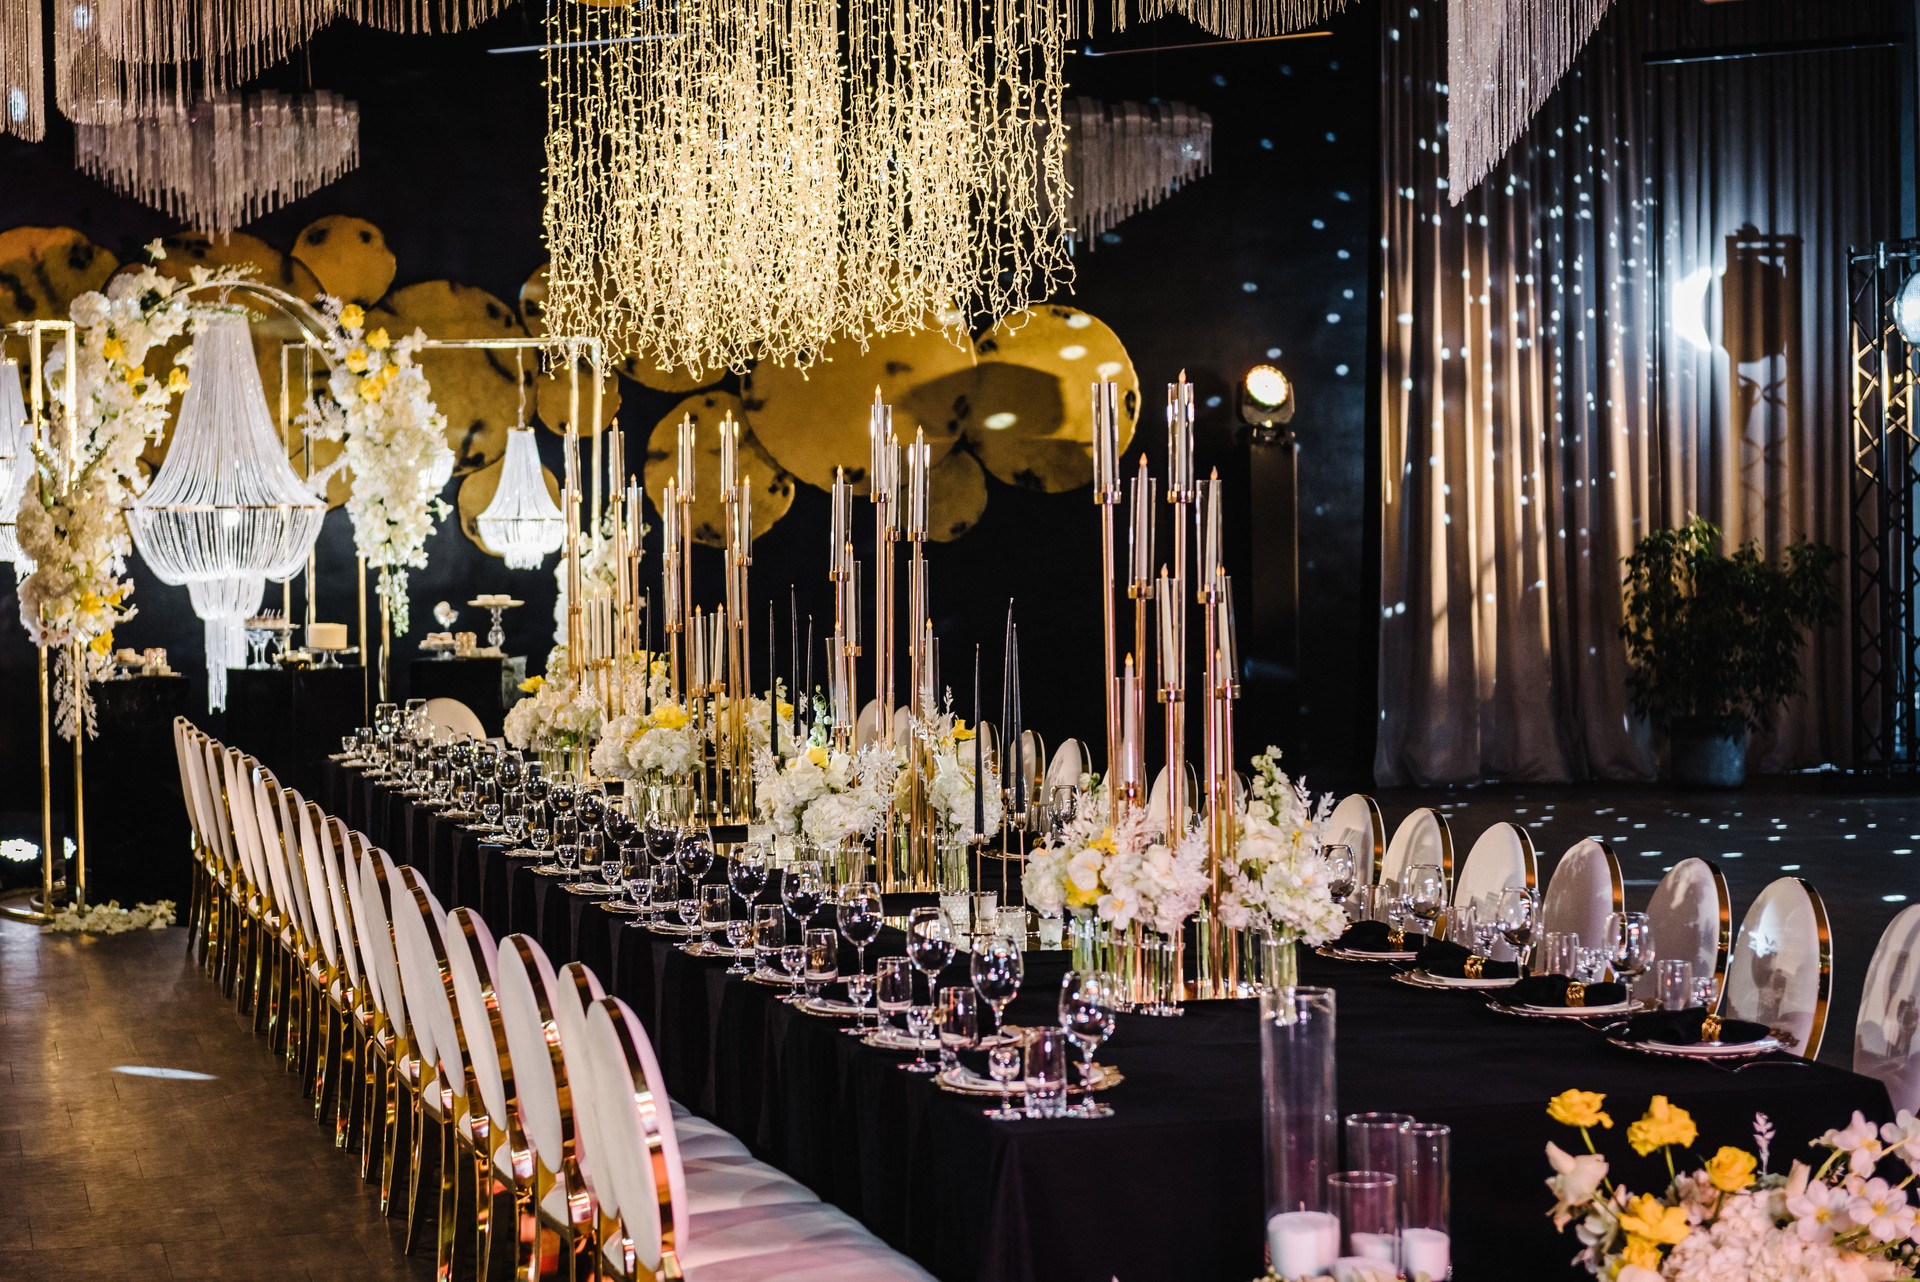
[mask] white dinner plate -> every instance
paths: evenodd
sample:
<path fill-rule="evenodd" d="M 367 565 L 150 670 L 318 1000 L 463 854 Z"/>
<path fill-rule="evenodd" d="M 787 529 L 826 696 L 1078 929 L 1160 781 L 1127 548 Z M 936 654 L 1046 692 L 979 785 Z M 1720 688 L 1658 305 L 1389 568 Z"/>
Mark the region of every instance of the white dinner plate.
<path fill-rule="evenodd" d="M 1782 1044 L 1776 1037 L 1768 1036 L 1751 1042 L 1741 1043 L 1708 1042 L 1692 1043 L 1669 1043 L 1656 1041 L 1628 1042 L 1621 1043 L 1655 1054 L 1705 1059 L 1759 1055 L 1781 1049 Z"/>
<path fill-rule="evenodd" d="M 1389 962 L 1413 960 L 1418 954 L 1413 951 L 1390 951 L 1378 952 L 1363 950 L 1343 949 L 1328 945 L 1315 950 L 1321 955 L 1332 959 L 1357 962 Z"/>
<path fill-rule="evenodd" d="M 1507 988 L 1518 982 L 1518 977 L 1473 979 L 1464 977 L 1436 976 L 1421 969 L 1397 973 L 1394 978 L 1399 981 L 1413 986 L 1433 989 L 1486 990 Z"/>
<path fill-rule="evenodd" d="M 1489 1002 L 1490 1007 L 1502 1013 L 1535 1018 L 1570 1018 L 1581 1019 L 1599 1016 L 1612 1016 L 1636 1014 L 1645 1009 L 1645 1001 L 1634 999 L 1602 1006 L 1582 1007 L 1555 1007 L 1510 1003 L 1495 999 Z"/>

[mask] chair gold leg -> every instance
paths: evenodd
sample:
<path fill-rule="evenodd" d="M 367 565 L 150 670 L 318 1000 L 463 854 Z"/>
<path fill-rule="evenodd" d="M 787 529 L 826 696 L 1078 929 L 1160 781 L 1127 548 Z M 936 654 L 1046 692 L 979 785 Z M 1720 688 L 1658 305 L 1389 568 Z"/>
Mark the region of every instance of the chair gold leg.
<path fill-rule="evenodd" d="M 478 1213 L 477 1199 L 471 1212 L 467 1205 L 474 1191 L 474 1183 L 470 1176 L 468 1149 L 458 1132 L 457 1119 L 450 1118 L 443 1124 L 440 1151 L 440 1181 L 436 1252 L 436 1282 L 452 1282 L 461 1256 L 461 1243 L 475 1241 L 466 1230 Z M 476 1256 L 476 1275 L 481 1264 Z"/>
<path fill-rule="evenodd" d="M 328 1087 L 338 1080 L 338 1052 L 336 1012 L 326 993 L 322 992 L 314 996 L 314 1051 L 311 1063 L 310 1087 L 313 1101 L 313 1116 L 316 1124 L 325 1124 Z"/>
<path fill-rule="evenodd" d="M 334 1140 L 336 1148 L 352 1150 L 356 1142 L 355 1120 L 357 1116 L 355 1106 L 362 1080 L 356 1024 L 350 1012 L 335 1012 L 337 1067 L 334 1110 Z"/>
<path fill-rule="evenodd" d="M 430 1147 L 438 1155 L 445 1127 L 429 1113 L 422 1100 L 412 1099 L 409 1133 L 409 1151 L 403 1248 L 410 1255 L 418 1245 L 425 1218 L 423 1198 L 437 1187 L 429 1182 L 427 1155 Z"/>
<path fill-rule="evenodd" d="M 359 1110 L 360 1128 L 361 1173 L 363 1181 L 374 1182 L 378 1177 L 384 1123 L 385 1099 L 387 1079 L 383 1061 L 369 1037 L 361 1040 L 362 1074 L 361 1106 Z"/>
<path fill-rule="evenodd" d="M 401 1078 L 398 1063 L 390 1063 L 386 1070 L 386 1108 L 382 1140 L 383 1148 L 380 1184 L 380 1202 L 383 1215 L 392 1215 L 396 1173 L 404 1178 L 407 1173 L 404 1164 L 402 1137 L 411 1125 L 414 1103 L 411 1092 Z"/>

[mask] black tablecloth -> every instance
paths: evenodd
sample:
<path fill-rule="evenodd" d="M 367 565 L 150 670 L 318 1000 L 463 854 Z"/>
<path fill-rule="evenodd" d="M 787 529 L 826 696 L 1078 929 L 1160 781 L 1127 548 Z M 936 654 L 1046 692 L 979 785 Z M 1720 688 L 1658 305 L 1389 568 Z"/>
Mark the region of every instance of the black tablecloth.
<path fill-rule="evenodd" d="M 507 662 L 498 656 L 438 659 L 415 659 L 409 664 L 409 696 L 424 699 L 440 697 L 455 699 L 464 704 L 477 715 L 489 736 L 500 736 L 506 708 L 502 685 Z"/>
<path fill-rule="evenodd" d="M 88 900 L 99 904 L 116 899 L 127 905 L 167 898 L 184 905 L 191 887 L 188 831 L 172 737 L 173 718 L 190 714 L 190 683 L 183 675 L 129 677 L 94 684 L 90 689 L 96 704 L 98 734 L 84 744 Z M 71 746 L 55 741 L 55 804 L 71 797 Z"/>
<path fill-rule="evenodd" d="M 359 665 L 330 668 L 290 669 L 229 669 L 224 728 L 225 741 L 254 755 L 281 780 L 307 793 L 313 792 L 320 777 L 320 765 L 326 754 L 339 751 L 342 738 L 369 720 L 365 669 Z"/>
<path fill-rule="evenodd" d="M 1104 1095 L 1117 1115 L 1104 1121 L 989 1122 L 980 1100 L 957 1097 L 895 1067 L 903 1059 L 839 1034 L 839 1023 L 806 1016 L 774 1000 L 778 992 L 723 973 L 725 961 L 698 959 L 557 886 L 454 823 L 414 820 L 415 807 L 330 762 L 330 795 L 385 849 L 424 868 L 444 902 L 478 905 L 496 929 L 533 933 L 556 961 L 584 959 L 641 1014 L 657 1044 L 670 1093 L 842 1207 L 948 1282 L 1086 1282 L 1252 1278 L 1261 1270 L 1263 1205 L 1258 1028 L 1252 1002 L 1190 1002 L 1183 1018 L 1122 1017 L 1099 1057 L 1126 1079 Z M 1302 981 L 1337 989 L 1340 1110 L 1394 1110 L 1453 1126 L 1455 1276 L 1492 1282 L 1583 1277 L 1567 1265 L 1578 1244 L 1555 1234 L 1546 1218 L 1544 1142 L 1578 1139 L 1545 1117 L 1546 1099 L 1568 1087 L 1605 1092 L 1621 1129 L 1658 1092 L 1693 1112 L 1704 1148 L 1747 1144 L 1754 1113 L 1765 1110 L 1779 1129 L 1772 1151 L 1780 1164 L 1857 1108 L 1879 1121 L 1892 1115 L 1879 1082 L 1818 1064 L 1757 1068 L 1737 1075 L 1711 1065 L 1646 1058 L 1612 1047 L 1591 1027 L 1498 1016 L 1470 994 L 1422 991 L 1394 982 L 1383 965 L 1347 965 L 1305 956 Z M 1013 1024 L 1051 1023 L 1065 954 L 1030 951 L 1023 991 L 1007 1013 Z M 1609 1136 L 1618 1174 L 1640 1189 L 1659 1186 L 1665 1167 L 1633 1157 L 1617 1130 Z M 887 930 L 867 958 L 902 952 L 899 934 Z"/>

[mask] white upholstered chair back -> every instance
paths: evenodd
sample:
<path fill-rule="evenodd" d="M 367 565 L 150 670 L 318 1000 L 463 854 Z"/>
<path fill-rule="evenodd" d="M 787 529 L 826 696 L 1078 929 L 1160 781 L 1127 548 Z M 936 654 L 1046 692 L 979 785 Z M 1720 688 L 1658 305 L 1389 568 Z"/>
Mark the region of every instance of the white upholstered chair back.
<path fill-rule="evenodd" d="M 1819 894 L 1803 879 L 1788 877 L 1771 882 L 1748 909 L 1737 934 L 1720 1003 L 1722 1014 L 1759 1023 L 1773 1029 L 1794 1052 L 1815 1059 L 1824 1034 L 1831 979 L 1831 946 L 1826 912 Z"/>

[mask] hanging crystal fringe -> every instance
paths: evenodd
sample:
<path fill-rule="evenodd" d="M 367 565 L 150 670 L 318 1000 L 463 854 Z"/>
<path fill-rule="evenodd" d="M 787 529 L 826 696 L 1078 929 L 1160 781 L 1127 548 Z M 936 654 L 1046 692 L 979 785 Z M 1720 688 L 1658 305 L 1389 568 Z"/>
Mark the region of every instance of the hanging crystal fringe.
<path fill-rule="evenodd" d="M 1070 187 L 1069 235 L 1090 245 L 1115 224 L 1159 203 L 1186 183 L 1212 171 L 1212 124 L 1210 116 L 1186 104 L 1101 103 L 1089 98 L 1072 98 L 1065 107 L 1068 136 L 1065 159 L 1067 180 Z"/>
<path fill-rule="evenodd" d="M 352 171 L 359 163 L 359 107 L 328 91 L 295 98 L 266 92 L 199 102 L 188 108 L 158 105 L 151 116 L 109 125 L 76 125 L 75 140 L 77 167 L 109 186 L 204 231 L 226 233 Z"/>
<path fill-rule="evenodd" d="M 1344 10 L 1350 0 L 1139 0 L 1135 16 L 1141 21 L 1149 21 L 1178 13 L 1210 33 L 1231 40 L 1277 36 L 1316 27 Z M 1094 21 L 1093 0 L 1086 0 L 1086 34 L 1091 34 Z M 1116 0 L 1114 29 L 1122 29 L 1126 24 L 1117 17 L 1121 0 Z M 1561 3 L 1565 0 L 1533 0 L 1537 3 Z"/>
<path fill-rule="evenodd" d="M 284 580 L 301 570 L 325 516 L 325 502 L 307 490 L 293 470 L 273 426 L 243 314 L 227 314 L 208 319 L 196 335 L 191 358 L 191 381 L 182 401 L 171 446 L 149 488 L 129 506 L 128 519 L 136 548 L 162 583 L 189 586 L 195 612 L 207 622 L 207 664 L 211 708 L 223 707 L 226 667 L 238 659 L 241 622 L 259 608 L 265 580 Z"/>
<path fill-rule="evenodd" d="M 45 83 L 41 0 L 0 0 L 0 131 L 31 141 L 41 141 L 45 131 Z"/>
<path fill-rule="evenodd" d="M 977 315 L 1001 316 L 1051 294 L 1072 277 L 1064 239 L 1065 196 L 1060 119 L 1064 14 L 1045 0 L 850 0 L 844 9 L 832 0 L 709 0 L 600 6 L 562 1 L 549 10 L 546 238 L 552 258 L 546 318 L 551 332 L 600 336 L 616 353 L 692 370 L 742 367 L 751 360 L 801 357 L 835 339 L 942 325 L 958 333 Z"/>
<path fill-rule="evenodd" d="M 33 571 L 33 561 L 22 552 L 17 537 L 17 514 L 35 467 L 31 446 L 31 431 L 25 405 L 19 364 L 12 360 L 0 361 L 0 562 L 12 562 L 18 579 Z"/>
<path fill-rule="evenodd" d="M 1548 99 L 1609 8 L 1609 0 L 1448 0 L 1448 197 L 1455 206 L 1497 165 Z"/>
<path fill-rule="evenodd" d="M 545 556 L 559 549 L 565 541 L 565 518 L 547 489 L 532 429 L 517 428 L 510 431 L 502 471 L 494 497 L 475 522 L 486 547 L 500 554 L 509 569 L 536 569 Z"/>
<path fill-rule="evenodd" d="M 467 29 L 504 11 L 511 0 L 90 0 L 54 6 L 55 102 L 76 123 L 103 124 L 148 118 L 163 103 L 179 108 L 233 91 L 286 59 L 324 25 L 344 17 L 400 33 L 431 34 Z M 10 8 L 22 0 L 4 0 Z"/>

